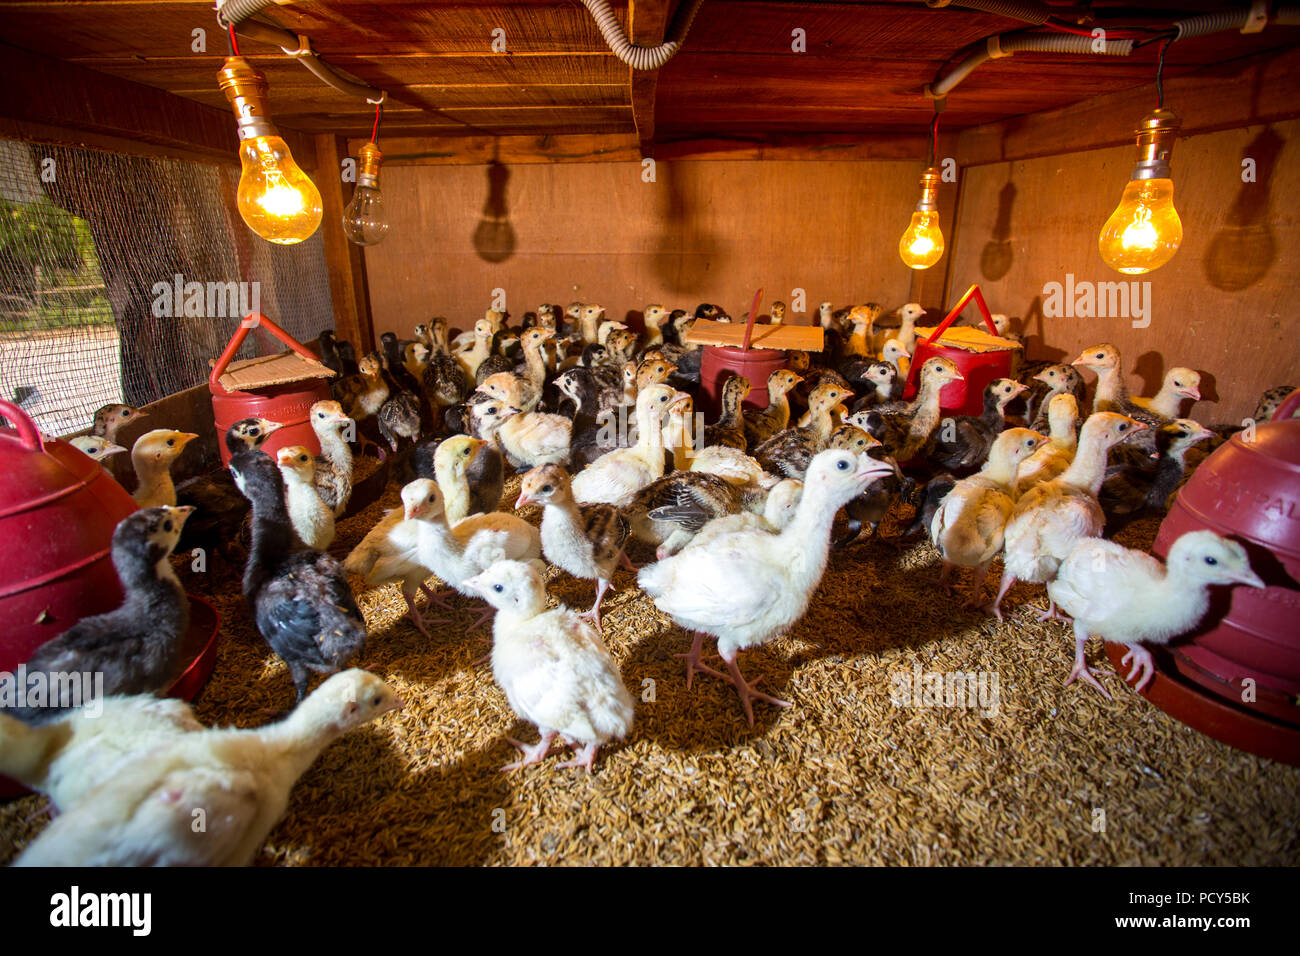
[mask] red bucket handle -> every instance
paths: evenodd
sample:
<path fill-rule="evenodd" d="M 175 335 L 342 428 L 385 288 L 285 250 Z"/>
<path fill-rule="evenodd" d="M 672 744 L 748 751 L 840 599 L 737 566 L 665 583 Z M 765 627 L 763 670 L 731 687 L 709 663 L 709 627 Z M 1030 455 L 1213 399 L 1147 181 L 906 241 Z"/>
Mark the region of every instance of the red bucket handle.
<path fill-rule="evenodd" d="M 1281 421 L 1290 419 L 1300 405 L 1300 387 L 1290 393 L 1283 401 L 1272 417 L 1272 421 Z"/>
<path fill-rule="evenodd" d="M 218 395 L 227 395 L 232 394 L 221 385 L 219 380 L 253 328 L 263 327 L 292 350 L 312 362 L 319 362 L 319 358 L 271 320 L 260 313 L 249 313 L 242 321 L 239 327 L 218 359 L 209 376 L 209 388 L 212 393 Z"/>
<path fill-rule="evenodd" d="M 42 437 L 31 418 L 17 405 L 0 399 L 0 413 L 14 425 L 18 438 L 26 450 L 32 452 L 44 452 L 44 446 Z M 3 436 L 11 441 L 13 436 Z"/>
<path fill-rule="evenodd" d="M 997 336 L 998 334 L 978 284 L 973 284 L 945 317 L 928 339 L 925 344 L 932 344 L 949 328 L 973 298 L 976 302 L 987 326 L 991 334 Z"/>
<path fill-rule="evenodd" d="M 748 315 L 745 334 L 742 347 L 742 351 L 746 352 L 750 350 L 750 344 L 753 328 L 755 324 L 757 315 L 757 310 L 761 302 L 764 290 L 761 288 L 757 290 Z"/>

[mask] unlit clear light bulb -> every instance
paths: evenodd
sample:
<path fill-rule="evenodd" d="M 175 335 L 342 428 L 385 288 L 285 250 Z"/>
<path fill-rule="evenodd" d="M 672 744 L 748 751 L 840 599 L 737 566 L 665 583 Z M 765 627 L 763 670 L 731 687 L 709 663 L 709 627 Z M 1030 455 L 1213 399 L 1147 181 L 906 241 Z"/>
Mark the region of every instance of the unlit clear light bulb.
<path fill-rule="evenodd" d="M 243 142 L 240 149 L 242 173 L 237 192 L 238 207 L 246 224 L 265 240 L 280 244 L 296 244 L 311 236 L 319 226 L 323 213 L 322 199 L 315 185 L 295 163 L 286 144 L 279 136 L 262 136 Z"/>
<path fill-rule="evenodd" d="M 912 216 L 910 225 L 900 240 L 899 253 L 904 262 L 911 268 L 920 270 L 931 267 L 942 257 L 945 248 L 943 236 L 939 226 L 938 213 L 933 211 L 915 211 Z"/>
<path fill-rule="evenodd" d="M 1162 266 L 1170 260 L 1180 246 L 1183 234 L 1182 225 L 1173 203 L 1173 184 L 1171 179 L 1130 180 L 1125 189 L 1121 201 L 1104 226 L 1099 238 L 1099 250 L 1104 261 L 1122 274 L 1143 274 Z"/>
<path fill-rule="evenodd" d="M 342 225 L 347 238 L 353 243 L 364 246 L 374 245 L 383 239 L 388 229 L 388 225 L 378 178 L 383 154 L 372 141 L 363 145 L 358 155 L 357 174 L 357 184 L 351 201 L 344 212 Z"/>
<path fill-rule="evenodd" d="M 349 240 L 356 244 L 366 246 L 375 244 L 382 240 L 388 229 L 381 192 L 378 188 L 358 184 L 343 217 L 343 229 Z"/>

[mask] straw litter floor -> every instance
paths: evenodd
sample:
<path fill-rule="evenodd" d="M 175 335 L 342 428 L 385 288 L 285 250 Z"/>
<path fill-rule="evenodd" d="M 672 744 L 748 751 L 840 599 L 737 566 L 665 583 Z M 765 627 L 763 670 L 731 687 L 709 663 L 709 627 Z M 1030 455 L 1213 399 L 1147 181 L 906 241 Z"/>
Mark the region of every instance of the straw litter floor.
<path fill-rule="evenodd" d="M 372 634 L 360 665 L 391 680 L 407 706 L 331 746 L 299 782 L 287 812 L 258 857 L 262 865 L 805 864 L 1293 864 L 1300 860 L 1300 771 L 1240 753 L 1182 726 L 1124 687 L 1105 662 L 1098 641 L 1089 648 L 1115 701 L 1082 686 L 1061 687 L 1073 653 L 1066 625 L 1038 623 L 1026 603 L 1045 603 L 1042 590 L 1021 585 L 1011 593 L 1009 621 L 1002 625 L 931 590 L 938 557 L 926 543 L 901 551 L 874 542 L 835 555 L 807 616 L 786 636 L 741 658 L 746 674 L 795 704 L 787 711 L 756 703 L 756 728 L 749 730 L 732 687 L 704 676 L 687 692 L 679 653 L 686 637 L 620 572 L 605 605 L 606 639 L 638 704 L 633 735 L 599 756 L 596 773 L 553 769 L 562 757 L 506 775 L 498 769 L 515 756 L 504 736 L 536 740 L 536 732 L 513 715 L 488 666 L 471 665 L 489 647 L 484 639 L 466 635 L 470 602 L 428 642 L 406 622 L 396 585 L 360 597 Z M 288 672 L 251 629 L 234 576 L 213 574 L 195 592 L 213 591 L 223 619 L 223 642 L 213 677 L 196 706 L 204 722 L 255 727 L 259 712 L 293 702 Z M 904 706 L 890 700 L 916 671 L 983 673 L 997 680 L 996 708 Z M 0 804 L 0 862 L 9 861 L 41 829 L 40 800 L 31 797 Z M 392 486 L 380 502 L 342 525 L 334 550 L 342 556 L 398 497 Z M 594 589 L 551 568 L 552 597 L 585 609 Z M 1150 544 L 1157 522 L 1130 525 L 1120 540 L 1137 547 Z"/>

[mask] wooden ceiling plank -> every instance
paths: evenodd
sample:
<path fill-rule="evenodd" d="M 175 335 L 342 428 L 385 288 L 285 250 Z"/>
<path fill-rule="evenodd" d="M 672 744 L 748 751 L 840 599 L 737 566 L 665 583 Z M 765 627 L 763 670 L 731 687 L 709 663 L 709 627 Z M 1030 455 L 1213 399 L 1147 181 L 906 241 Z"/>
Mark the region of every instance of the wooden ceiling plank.
<path fill-rule="evenodd" d="M 639 145 L 635 132 L 605 134 L 474 136 L 401 136 L 389 138 L 385 144 L 385 165 L 477 165 L 497 161 L 510 164 L 634 161 L 639 158 Z M 355 152 L 364 139 L 349 140 L 349 148 Z"/>
<path fill-rule="evenodd" d="M 1155 107 L 1152 88 L 1141 87 L 1096 97 L 1066 107 L 962 130 L 958 139 L 957 156 L 963 167 L 1115 146 L 1134 142 L 1134 128 L 1143 115 Z M 1300 103 L 1292 92 L 1300 86 L 1300 47 L 1215 66 L 1165 82 L 1165 104 L 1179 115 L 1182 122 L 1181 136 L 1300 118 Z"/>
<path fill-rule="evenodd" d="M 236 159 L 237 141 L 234 120 L 228 110 L 216 109 L 169 93 L 0 44 L 0 57 L 10 72 L 5 97 L 0 98 L 0 116 L 21 123 L 138 142 L 155 147 L 172 148 L 226 162 Z M 305 168 L 315 168 L 313 143 L 288 129 L 282 130 L 295 158 Z"/>

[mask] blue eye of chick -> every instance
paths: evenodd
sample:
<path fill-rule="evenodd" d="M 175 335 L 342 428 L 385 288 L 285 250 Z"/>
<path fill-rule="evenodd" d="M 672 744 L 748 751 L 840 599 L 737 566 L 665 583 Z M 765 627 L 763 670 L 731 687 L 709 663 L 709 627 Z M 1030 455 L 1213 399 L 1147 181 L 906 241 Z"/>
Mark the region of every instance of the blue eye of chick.
<path fill-rule="evenodd" d="M 847 470 L 849 466 L 847 461 L 842 460 L 837 463 L 837 468 L 840 470 Z"/>
<path fill-rule="evenodd" d="M 497 584 L 493 586 L 494 592 L 499 593 L 503 592 L 504 589 L 502 584 Z"/>
<path fill-rule="evenodd" d="M 1212 566 L 1217 565 L 1218 563 L 1217 559 L 1211 556 L 1206 556 L 1204 559 L 1205 563 Z"/>

